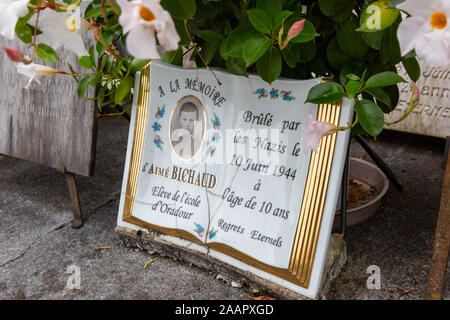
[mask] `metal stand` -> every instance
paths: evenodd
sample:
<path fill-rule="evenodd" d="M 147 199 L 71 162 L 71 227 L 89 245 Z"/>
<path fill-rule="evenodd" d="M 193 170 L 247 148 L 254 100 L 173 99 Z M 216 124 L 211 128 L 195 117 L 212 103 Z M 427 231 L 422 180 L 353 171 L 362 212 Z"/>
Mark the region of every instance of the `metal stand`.
<path fill-rule="evenodd" d="M 77 187 L 75 174 L 65 171 L 67 170 L 63 167 L 57 168 L 57 172 L 58 171 L 65 174 L 69 193 L 71 199 L 73 212 L 73 220 L 71 223 L 71 227 L 76 229 L 82 227 L 83 223 L 82 213 L 79 201 L 78 191 Z"/>
<path fill-rule="evenodd" d="M 375 163 L 383 172 L 395 187 L 401 192 L 403 189 L 403 187 L 396 177 L 393 171 L 389 167 L 376 152 L 370 146 L 361 136 L 356 135 L 354 137 L 356 140 L 363 148 Z M 349 168 L 349 157 L 350 141 L 346 153 L 346 157 L 342 179 L 341 188 L 341 233 L 343 238 L 345 235 L 347 225 L 346 221 L 347 209 L 347 200 L 348 194 L 349 174 L 348 176 Z"/>
<path fill-rule="evenodd" d="M 443 160 L 442 164 L 442 168 L 446 169 L 448 157 L 450 145 L 450 136 L 447 136 L 446 141 L 444 152 Z"/>

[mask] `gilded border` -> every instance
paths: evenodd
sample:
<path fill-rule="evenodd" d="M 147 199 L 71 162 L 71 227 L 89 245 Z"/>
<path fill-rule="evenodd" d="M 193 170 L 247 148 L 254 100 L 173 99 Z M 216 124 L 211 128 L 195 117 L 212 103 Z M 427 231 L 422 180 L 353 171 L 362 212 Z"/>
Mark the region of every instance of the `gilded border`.
<path fill-rule="evenodd" d="M 242 261 L 247 264 L 300 286 L 307 288 L 310 280 L 324 208 L 335 148 L 337 132 L 322 139 L 317 153 L 312 153 L 299 216 L 288 268 L 286 269 L 271 266 L 227 245 L 219 243 L 208 243 L 208 247 Z M 124 210 L 122 220 L 144 228 L 157 231 L 172 236 L 179 237 L 204 246 L 205 244 L 193 235 L 184 230 L 168 228 L 148 223 L 132 216 L 133 206 L 136 192 L 143 149 L 147 120 L 147 115 L 149 103 L 150 73 L 150 63 L 141 71 L 141 76 L 136 118 L 129 172 L 125 198 Z M 341 112 L 342 102 L 318 105 L 317 120 L 329 122 L 338 126 Z"/>

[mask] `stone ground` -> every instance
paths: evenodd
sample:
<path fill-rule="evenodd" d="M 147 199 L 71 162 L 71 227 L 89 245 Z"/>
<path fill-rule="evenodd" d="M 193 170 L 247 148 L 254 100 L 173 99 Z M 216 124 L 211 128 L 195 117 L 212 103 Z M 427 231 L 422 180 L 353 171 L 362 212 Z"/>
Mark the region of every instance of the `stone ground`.
<path fill-rule="evenodd" d="M 104 118 L 99 121 L 96 173 L 92 178 L 78 177 L 78 184 L 85 225 L 76 231 L 70 227 L 72 212 L 64 176 L 53 169 L 9 157 L 0 156 L 0 299 L 203 299 L 207 300 L 228 299 L 245 299 L 253 293 L 247 286 L 233 287 L 213 274 L 179 261 L 175 261 L 139 250 L 125 247 L 114 230 L 116 222 L 129 124 L 124 118 Z M 391 185 L 379 211 L 367 221 L 349 228 L 346 236 L 348 260 L 341 274 L 333 283 L 327 299 L 423 299 L 428 277 L 427 272 L 432 252 L 434 233 L 439 207 L 444 171 L 441 166 L 445 140 L 385 131 L 375 143 L 370 143 L 393 169 L 405 188 L 401 194 Z M 74 292 L 65 288 L 68 278 L 67 267 L 71 265 L 79 266 L 81 273 L 81 289 Z M 380 266 L 381 273 L 381 289 L 369 290 L 366 286 L 367 268 L 372 265 Z M 363 156 L 364 152 L 358 144 L 351 143 L 351 156 Z M 450 274 L 447 269 L 446 291 L 445 298 L 449 300 Z M 144 270 L 144 265 L 153 258 L 157 259 Z M 105 245 L 111 249 L 93 250 Z"/>

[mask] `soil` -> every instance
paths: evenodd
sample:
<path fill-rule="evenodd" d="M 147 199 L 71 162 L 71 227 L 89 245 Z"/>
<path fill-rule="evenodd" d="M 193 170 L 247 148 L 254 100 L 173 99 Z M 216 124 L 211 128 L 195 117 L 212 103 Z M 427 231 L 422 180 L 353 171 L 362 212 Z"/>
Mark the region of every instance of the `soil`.
<path fill-rule="evenodd" d="M 349 181 L 348 198 L 347 205 L 347 209 L 351 209 L 362 205 L 369 202 L 376 197 L 378 193 L 375 187 L 371 186 L 365 182 L 354 178 L 350 176 Z"/>

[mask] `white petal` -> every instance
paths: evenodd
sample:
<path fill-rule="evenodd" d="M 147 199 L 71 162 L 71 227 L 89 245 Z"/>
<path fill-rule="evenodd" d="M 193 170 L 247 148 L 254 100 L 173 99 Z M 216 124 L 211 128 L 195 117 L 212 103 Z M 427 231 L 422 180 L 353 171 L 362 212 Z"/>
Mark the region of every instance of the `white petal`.
<path fill-rule="evenodd" d="M 396 8 L 404 11 L 408 13 L 412 16 L 416 16 L 421 17 L 428 19 L 431 14 L 432 14 L 433 10 L 430 5 L 431 4 L 436 1 L 434 0 L 408 0 L 396 6 Z"/>
<path fill-rule="evenodd" d="M 139 23 L 140 19 L 139 13 L 139 9 L 141 5 L 141 1 L 134 1 L 130 2 L 126 0 L 117 0 L 118 3 L 121 9 L 121 14 L 119 17 L 119 22 L 122 26 L 124 35 L 136 27 Z"/>
<path fill-rule="evenodd" d="M 80 33 L 75 32 L 70 34 L 67 38 L 65 38 L 64 44 L 64 48 L 65 48 L 72 51 L 73 52 L 78 56 L 85 56 L 89 55 L 85 47 L 85 46 L 84 42 Z"/>
<path fill-rule="evenodd" d="M 408 53 L 415 48 L 416 44 L 417 38 L 432 30 L 431 26 L 427 22 L 427 21 L 420 17 L 410 17 L 400 23 L 399 27 L 397 31 L 397 36 L 399 41 L 402 57 Z"/>
<path fill-rule="evenodd" d="M 436 30 L 417 39 L 416 46 L 416 52 L 419 58 L 420 58 L 426 63 L 432 66 L 441 67 L 445 67 L 450 64 L 449 53 L 450 49 L 449 45 L 446 41 L 446 36 L 444 31 L 440 30 Z"/>
<path fill-rule="evenodd" d="M 16 1 L 12 1 L 12 9 L 14 13 L 17 17 L 20 17 L 26 15 L 28 11 L 27 6 L 29 0 L 20 0 Z M 11 1 L 10 2 L 11 4 Z"/>
<path fill-rule="evenodd" d="M 137 58 L 144 59 L 159 59 L 160 57 L 157 51 L 156 46 L 155 32 L 154 29 L 140 25 L 129 32 L 126 41 L 127 48 L 130 54 Z"/>
<path fill-rule="evenodd" d="M 450 1 L 446 0 L 435 0 L 431 6 L 431 9 L 432 7 L 433 11 L 437 11 L 445 13 L 447 15 L 447 19 L 450 19 Z"/>
<path fill-rule="evenodd" d="M 164 10 L 163 14 L 164 18 L 164 24 L 157 24 L 156 26 L 157 30 L 157 34 L 159 42 L 164 48 L 165 50 L 170 51 L 178 49 L 178 45 L 180 38 L 177 32 L 172 18 L 168 12 Z"/>

